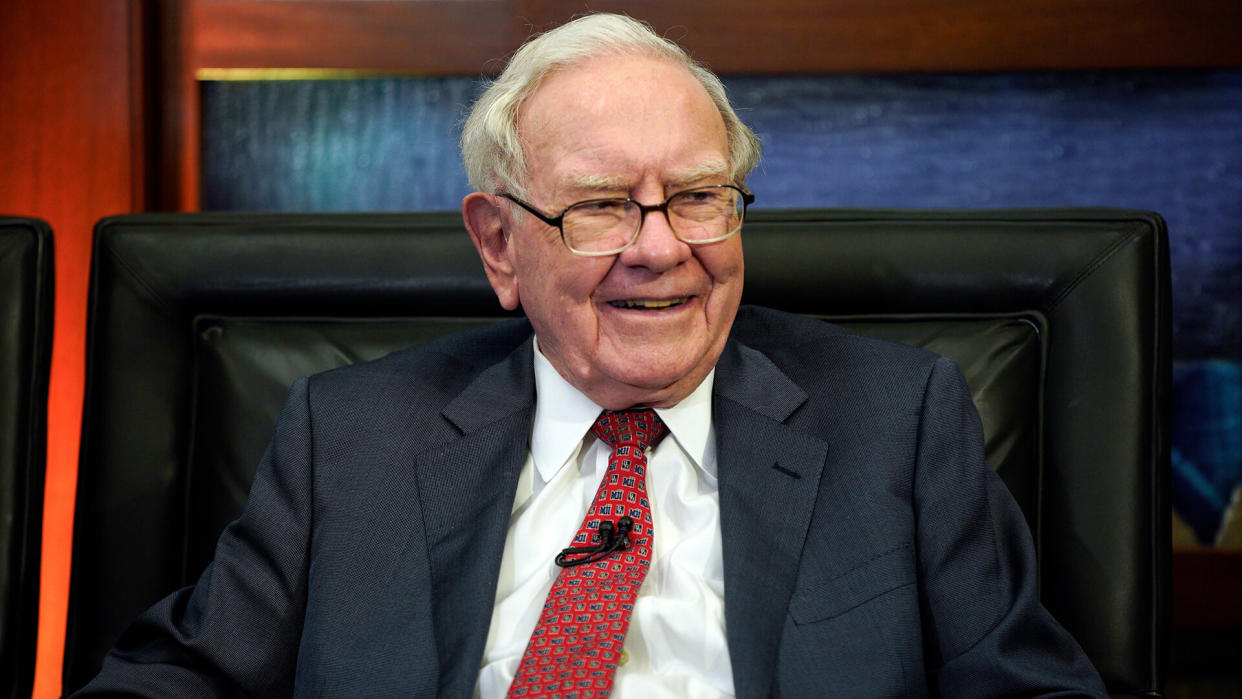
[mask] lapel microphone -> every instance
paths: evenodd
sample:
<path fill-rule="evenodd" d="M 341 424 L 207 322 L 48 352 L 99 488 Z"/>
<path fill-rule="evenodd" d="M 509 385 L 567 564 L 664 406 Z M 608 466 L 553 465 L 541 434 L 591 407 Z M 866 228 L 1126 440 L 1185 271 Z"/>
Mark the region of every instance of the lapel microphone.
<path fill-rule="evenodd" d="M 629 535 L 633 528 L 633 520 L 628 516 L 621 516 L 615 525 L 609 520 L 600 521 L 598 529 L 601 543 L 594 546 L 566 547 L 555 558 L 556 565 L 563 568 L 567 568 L 599 561 L 616 551 L 624 551 L 630 544 Z"/>

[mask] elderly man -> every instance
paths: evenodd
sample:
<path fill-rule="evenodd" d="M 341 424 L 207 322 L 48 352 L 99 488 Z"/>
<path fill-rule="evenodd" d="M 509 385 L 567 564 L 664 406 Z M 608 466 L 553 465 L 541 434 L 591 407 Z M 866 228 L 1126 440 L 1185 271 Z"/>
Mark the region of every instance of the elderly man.
<path fill-rule="evenodd" d="M 475 106 L 463 132 L 463 155 L 476 191 L 463 200 L 464 221 L 502 306 L 525 311 L 526 319 L 440 340 L 380 360 L 299 381 L 292 390 L 243 514 L 222 536 L 214 561 L 197 584 L 161 602 L 131 626 L 88 691 L 128 690 L 159 695 L 628 696 L 892 696 L 1103 695 L 1103 687 L 1079 648 L 1037 602 L 1032 548 L 1017 508 L 983 461 L 979 423 L 960 375 L 950 363 L 922 351 L 854 336 L 823 323 L 759 309 L 739 309 L 743 278 L 741 227 L 752 196 L 742 183 L 759 156 L 757 142 L 729 105 L 719 80 L 649 28 L 623 17 L 593 14 L 526 43 Z"/>

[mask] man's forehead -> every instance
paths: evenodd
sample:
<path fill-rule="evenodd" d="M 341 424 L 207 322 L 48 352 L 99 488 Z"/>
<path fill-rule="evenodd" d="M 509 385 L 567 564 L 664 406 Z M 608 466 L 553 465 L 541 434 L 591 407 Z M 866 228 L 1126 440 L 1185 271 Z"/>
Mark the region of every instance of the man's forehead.
<path fill-rule="evenodd" d="M 590 198 L 594 192 L 606 197 L 629 191 L 641 183 L 656 183 L 668 190 L 728 174 L 728 145 L 722 117 L 707 91 L 684 65 L 659 57 L 619 55 L 590 58 L 550 74 L 520 108 L 519 125 L 529 178 L 537 189 L 569 198 Z"/>

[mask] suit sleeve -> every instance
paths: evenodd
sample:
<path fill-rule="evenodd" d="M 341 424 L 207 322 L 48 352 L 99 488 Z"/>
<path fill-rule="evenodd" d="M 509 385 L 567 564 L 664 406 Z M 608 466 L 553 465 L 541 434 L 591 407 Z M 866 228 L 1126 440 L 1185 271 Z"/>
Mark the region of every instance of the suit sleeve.
<path fill-rule="evenodd" d="M 312 447 L 307 382 L 304 378 L 293 385 L 276 426 L 274 436 L 258 468 L 245 509 L 239 519 L 228 526 L 217 543 L 214 559 L 194 586 L 181 589 L 158 603 L 133 622 L 105 658 L 100 674 L 75 696 L 121 695 L 163 697 L 230 696 L 240 694 L 262 696 L 291 695 L 306 600 L 306 584 L 312 507 L 311 476 Z"/>
<path fill-rule="evenodd" d="M 984 461 L 981 424 L 962 376 L 954 364 L 942 357 L 933 368 L 923 401 L 914 488 L 921 606 L 923 610 L 930 682 L 945 696 L 1107 696 L 1099 676 L 1074 639 L 1056 621 L 1037 599 L 1035 551 L 1024 518 L 1005 485 Z"/>

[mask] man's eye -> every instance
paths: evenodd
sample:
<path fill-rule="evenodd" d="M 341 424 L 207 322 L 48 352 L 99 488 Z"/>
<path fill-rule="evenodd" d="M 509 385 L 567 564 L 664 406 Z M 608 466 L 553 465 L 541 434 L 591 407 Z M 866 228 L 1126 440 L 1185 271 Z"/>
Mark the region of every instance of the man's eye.
<path fill-rule="evenodd" d="M 574 207 L 574 210 L 583 214 L 607 214 L 621 212 L 625 207 L 625 202 L 621 200 L 599 200 L 597 201 L 585 202 Z"/>
<path fill-rule="evenodd" d="M 724 195 L 717 190 L 699 190 L 682 193 L 678 198 L 678 203 L 691 204 L 689 205 L 704 204 L 711 205 L 723 201 Z"/>

